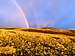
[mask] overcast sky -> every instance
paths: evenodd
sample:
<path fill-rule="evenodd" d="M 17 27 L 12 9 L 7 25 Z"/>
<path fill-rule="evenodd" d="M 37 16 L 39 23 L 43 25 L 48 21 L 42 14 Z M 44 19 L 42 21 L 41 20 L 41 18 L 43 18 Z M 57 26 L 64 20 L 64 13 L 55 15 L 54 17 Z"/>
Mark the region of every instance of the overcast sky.
<path fill-rule="evenodd" d="M 65 28 L 66 29 L 75 28 L 74 24 L 75 26 L 75 0 L 16 0 L 19 6 L 23 11 L 25 15 L 25 17 L 26 17 L 28 22 L 31 27 L 50 27 Z M 13 26 L 18 27 L 26 27 L 25 24 L 25 22 L 22 14 L 15 4 L 12 4 L 14 3 L 10 0 L 0 0 L 0 26 L 3 27 L 7 27 L 5 26 L 10 27 L 15 27 Z"/>

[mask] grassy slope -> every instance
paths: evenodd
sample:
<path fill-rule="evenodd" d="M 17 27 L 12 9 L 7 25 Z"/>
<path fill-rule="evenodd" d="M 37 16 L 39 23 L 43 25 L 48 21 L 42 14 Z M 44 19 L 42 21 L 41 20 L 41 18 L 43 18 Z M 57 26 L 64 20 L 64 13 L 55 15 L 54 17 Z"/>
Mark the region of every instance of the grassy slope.
<path fill-rule="evenodd" d="M 66 56 L 70 55 L 75 54 L 75 31 L 73 30 L 65 30 L 51 29 L 39 29 L 41 28 L 35 29 L 31 29 L 17 28 L 7 28 L 3 29 L 4 28 L 0 29 L 0 55 L 8 55 L 6 56 L 11 55 L 19 56 L 17 55 L 21 56 L 19 55 L 25 56 L 29 56 L 34 55 L 32 56 L 38 55 L 43 56 L 47 55 L 45 56 L 51 56 L 49 55 L 54 56 L 59 56 L 57 55 L 62 56 L 63 54 L 63 56 L 67 54 L 69 54 Z"/>

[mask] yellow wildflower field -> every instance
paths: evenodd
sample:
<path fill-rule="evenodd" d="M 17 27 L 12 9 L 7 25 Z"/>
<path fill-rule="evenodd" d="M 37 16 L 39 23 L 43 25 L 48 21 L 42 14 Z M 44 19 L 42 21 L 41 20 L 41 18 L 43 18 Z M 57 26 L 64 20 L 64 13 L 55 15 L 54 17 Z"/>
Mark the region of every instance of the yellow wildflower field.
<path fill-rule="evenodd" d="M 34 28 L 27 29 L 21 28 L 1 28 L 0 31 L 0 56 L 68 56 L 75 55 L 75 30 L 66 30 L 52 29 L 37 28 L 36 29 Z"/>

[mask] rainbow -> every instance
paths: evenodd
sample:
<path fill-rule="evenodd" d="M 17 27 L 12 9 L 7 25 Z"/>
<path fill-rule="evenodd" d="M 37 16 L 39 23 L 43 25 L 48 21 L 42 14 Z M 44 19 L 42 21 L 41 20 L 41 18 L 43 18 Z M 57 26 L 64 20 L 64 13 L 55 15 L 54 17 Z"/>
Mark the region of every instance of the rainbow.
<path fill-rule="evenodd" d="M 22 15 L 25 21 L 26 27 L 27 28 L 29 28 L 29 25 L 26 17 L 21 7 L 17 2 L 16 0 L 11 0 L 11 1 L 18 9 Z"/>

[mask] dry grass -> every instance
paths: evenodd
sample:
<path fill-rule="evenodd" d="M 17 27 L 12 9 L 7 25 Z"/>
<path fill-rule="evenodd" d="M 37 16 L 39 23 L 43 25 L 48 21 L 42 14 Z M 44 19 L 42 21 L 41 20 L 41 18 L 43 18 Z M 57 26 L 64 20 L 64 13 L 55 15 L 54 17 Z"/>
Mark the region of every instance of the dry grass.
<path fill-rule="evenodd" d="M 0 29 L 0 55 L 5 56 L 13 56 L 11 55 L 16 56 L 68 56 L 75 55 L 75 34 L 74 30 L 65 30 L 51 29 L 29 29 L 19 28 L 21 29 L 17 28 L 7 28 L 3 29 L 4 28 Z"/>

